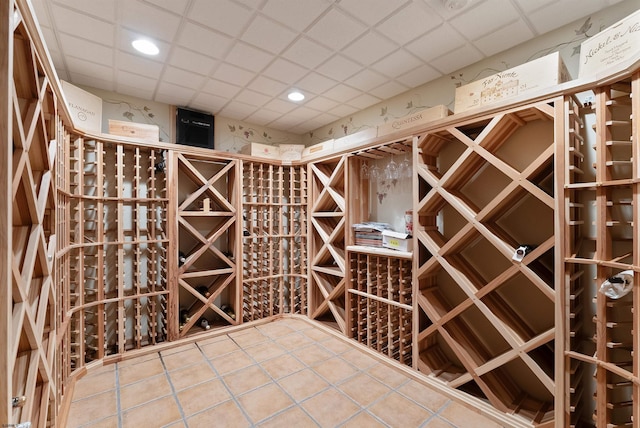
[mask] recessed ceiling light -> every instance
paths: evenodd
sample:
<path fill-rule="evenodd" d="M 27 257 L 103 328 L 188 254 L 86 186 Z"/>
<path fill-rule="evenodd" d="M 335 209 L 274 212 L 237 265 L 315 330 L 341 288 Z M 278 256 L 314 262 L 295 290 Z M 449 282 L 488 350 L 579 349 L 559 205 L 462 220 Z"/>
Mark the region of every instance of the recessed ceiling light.
<path fill-rule="evenodd" d="M 297 91 L 293 91 L 288 94 L 288 99 L 295 102 L 301 101 L 306 97 L 301 92 Z"/>
<path fill-rule="evenodd" d="M 132 46 L 138 51 L 144 54 L 149 55 L 157 55 L 159 52 L 159 48 L 152 42 L 147 39 L 137 39 L 132 42 Z"/>

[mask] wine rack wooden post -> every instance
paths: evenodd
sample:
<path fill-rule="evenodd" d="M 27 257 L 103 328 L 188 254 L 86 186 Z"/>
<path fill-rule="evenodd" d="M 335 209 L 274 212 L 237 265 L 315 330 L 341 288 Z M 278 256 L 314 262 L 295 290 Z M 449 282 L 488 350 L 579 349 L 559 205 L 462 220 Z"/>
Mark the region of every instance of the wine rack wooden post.
<path fill-rule="evenodd" d="M 309 256 L 309 316 L 313 319 L 325 322 L 347 335 L 346 319 L 345 244 L 345 221 L 346 156 L 310 164 L 308 169 L 309 185 Z"/>
<path fill-rule="evenodd" d="M 554 260 L 554 119 L 557 113 L 553 100 L 440 127 L 429 131 L 418 139 L 414 156 L 417 172 L 414 205 L 414 234 L 416 238 L 413 297 L 416 302 L 414 357 L 416 368 L 436 380 L 486 400 L 498 410 L 516 415 L 535 424 L 546 424 L 553 420 L 554 391 L 554 331 L 555 297 L 553 268 Z M 526 254 L 520 263 L 512 260 L 518 247 L 527 245 Z"/>
<path fill-rule="evenodd" d="M 240 281 L 237 262 L 241 252 L 240 241 L 235 237 L 240 233 L 238 222 L 240 182 L 239 161 L 206 156 L 185 155 L 174 150 L 171 154 L 171 169 L 173 177 L 171 181 L 172 206 L 168 215 L 176 215 L 168 234 L 177 240 L 169 255 L 173 275 L 169 307 L 175 317 L 170 328 L 174 330 L 171 336 L 176 338 L 218 327 L 241 323 L 239 291 Z"/>
<path fill-rule="evenodd" d="M 569 426 L 640 426 L 640 410 L 637 404 L 640 392 L 638 347 L 639 301 L 637 282 L 640 278 L 640 254 L 638 233 L 639 173 L 638 124 L 640 84 L 640 74 L 636 72 L 629 77 L 565 97 L 568 136 L 564 154 L 566 161 L 564 168 L 564 209 L 567 213 L 568 226 L 564 230 L 564 304 L 567 310 L 563 317 L 566 386 L 563 392 L 570 398 L 564 401 L 563 423 Z M 627 271 L 635 284 L 627 295 L 617 298 L 606 295 L 600 286 L 619 277 Z"/>

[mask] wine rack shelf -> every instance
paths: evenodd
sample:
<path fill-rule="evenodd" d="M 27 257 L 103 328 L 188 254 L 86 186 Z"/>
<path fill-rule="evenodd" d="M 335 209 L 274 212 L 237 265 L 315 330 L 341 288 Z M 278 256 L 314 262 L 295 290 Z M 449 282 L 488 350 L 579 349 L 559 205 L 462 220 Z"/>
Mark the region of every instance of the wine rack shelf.
<path fill-rule="evenodd" d="M 243 162 L 243 193 L 242 202 L 243 224 L 243 320 L 250 321 L 281 314 L 307 314 L 307 191 L 306 166 L 286 166 L 255 162 Z"/>
<path fill-rule="evenodd" d="M 565 147 L 567 166 L 564 172 L 564 212 L 569 224 L 564 230 L 564 285 L 566 298 L 563 316 L 566 356 L 564 361 L 569 402 L 563 415 L 566 426 L 637 426 L 640 416 L 637 404 L 640 393 L 638 347 L 640 295 L 634 284 L 627 295 L 607 295 L 601 287 L 618 279 L 636 282 L 640 279 L 640 246 L 637 228 L 639 213 L 638 130 L 637 118 L 640 113 L 640 75 L 636 73 L 628 78 L 565 97 L 566 120 L 570 136 Z"/>
<path fill-rule="evenodd" d="M 367 248 L 347 247 L 350 269 L 350 284 L 348 289 L 349 337 L 385 355 L 411 367 L 412 363 L 412 298 L 411 257 L 383 256 L 367 252 Z"/>
<path fill-rule="evenodd" d="M 240 175 L 240 165 L 238 160 L 219 160 L 214 158 L 189 156 L 178 152 L 172 152 L 170 166 L 172 199 L 175 203 L 169 217 L 177 219 L 172 224 L 172 236 L 177 236 L 176 246 L 172 247 L 170 259 L 177 278 L 172 298 L 177 300 L 177 304 L 172 302 L 173 314 L 178 322 L 172 322 L 172 337 L 181 337 L 239 323 L 241 315 L 237 315 L 241 307 L 239 300 L 239 289 L 238 258 L 240 251 L 238 211 Z"/>
<path fill-rule="evenodd" d="M 417 323 L 414 327 L 414 366 L 432 378 L 486 400 L 502 411 L 515 414 L 537 425 L 552 421 L 554 413 L 554 310 L 556 295 L 554 279 L 554 122 L 557 112 L 552 100 L 432 130 L 417 139 L 414 154 L 417 176 L 414 202 L 416 247 L 415 251 L 414 296 Z M 517 248 L 527 248 L 521 261 L 514 260 Z"/>

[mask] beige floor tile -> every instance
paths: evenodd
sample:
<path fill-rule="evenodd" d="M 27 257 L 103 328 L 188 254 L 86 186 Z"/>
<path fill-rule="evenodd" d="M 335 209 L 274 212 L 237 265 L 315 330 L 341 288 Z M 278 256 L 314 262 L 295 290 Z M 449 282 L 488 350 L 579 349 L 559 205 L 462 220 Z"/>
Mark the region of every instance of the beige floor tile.
<path fill-rule="evenodd" d="M 213 407 L 231 398 L 231 396 L 221 380 L 215 379 L 197 385 L 190 388 L 184 389 L 176 394 L 185 415 L 187 417 L 206 409 Z"/>
<path fill-rule="evenodd" d="M 471 409 L 456 402 L 451 402 L 448 406 L 439 413 L 439 416 L 449 422 L 456 426 L 464 427 L 468 426 L 472 426 L 475 428 L 499 428 L 501 425 L 480 414 L 478 411 Z"/>
<path fill-rule="evenodd" d="M 284 427 L 307 428 L 314 428 L 318 426 L 305 412 L 298 407 L 293 407 L 267 420 L 259 425 L 260 428 L 280 428 Z"/>
<path fill-rule="evenodd" d="M 391 389 L 381 383 L 374 378 L 366 374 L 359 374 L 349 379 L 335 387 L 350 397 L 355 401 L 364 407 L 365 407 L 389 393 Z"/>
<path fill-rule="evenodd" d="M 391 393 L 382 400 L 376 402 L 369 407 L 368 411 L 389 425 L 396 427 L 418 427 L 433 415 L 431 412 L 423 408 L 401 395 L 396 393 Z"/>
<path fill-rule="evenodd" d="M 270 338 L 264 335 L 258 330 L 256 328 L 252 328 L 247 330 L 242 330 L 235 333 L 229 334 L 229 337 L 237 343 L 241 347 L 246 347 L 250 346 L 270 340 Z"/>
<path fill-rule="evenodd" d="M 292 333 L 296 330 L 291 329 L 290 327 L 286 325 L 281 323 L 281 321 L 276 321 L 278 322 L 274 322 L 262 325 L 256 327 L 261 333 L 270 338 L 275 339 Z"/>
<path fill-rule="evenodd" d="M 130 364 L 123 367 L 118 367 L 118 376 L 120 387 L 147 378 L 164 373 L 164 367 L 161 360 L 158 358 L 154 358 L 142 362 L 138 364 Z"/>
<path fill-rule="evenodd" d="M 353 349 L 348 342 L 333 337 L 321 342 L 321 346 L 329 350 L 335 354 L 341 354 L 350 350 Z"/>
<path fill-rule="evenodd" d="M 83 425 L 83 428 L 114 428 L 118 426 L 118 415 L 113 416 L 99 420 L 90 422 L 89 424 Z M 74 426 L 68 424 L 65 428 L 74 428 Z"/>
<path fill-rule="evenodd" d="M 214 343 L 216 343 L 222 341 L 229 340 L 229 336 L 226 334 L 222 334 L 224 335 L 220 335 L 203 339 L 197 341 L 197 344 L 201 347 Z"/>
<path fill-rule="evenodd" d="M 367 411 L 362 411 L 355 416 L 348 420 L 342 425 L 339 426 L 342 428 L 375 428 L 379 427 L 383 428 L 387 426 L 366 412 Z"/>
<path fill-rule="evenodd" d="M 80 400 L 73 401 L 70 406 L 67 427 L 78 427 L 86 424 L 92 421 L 98 421 L 113 415 L 117 415 L 116 398 L 116 391 L 112 390 L 92 395 L 91 397 Z"/>
<path fill-rule="evenodd" d="M 114 374 L 116 370 L 116 364 L 107 364 L 100 367 L 91 368 L 84 377 L 85 378 L 89 378 L 95 376 L 97 376 L 110 373 Z"/>
<path fill-rule="evenodd" d="M 301 405 L 322 427 L 334 427 L 344 422 L 362 409 L 346 396 L 333 388 L 330 388 L 314 396 L 303 402 Z"/>
<path fill-rule="evenodd" d="M 115 389 L 116 381 L 115 371 L 109 371 L 101 374 L 88 377 L 86 376 L 78 380 L 74 388 L 73 396 L 73 400 L 78 400 L 86 398 L 96 394 Z"/>
<path fill-rule="evenodd" d="M 362 370 L 366 369 L 375 365 L 378 364 L 378 360 L 375 359 L 364 352 L 358 349 L 353 349 L 341 354 L 340 357 Z"/>
<path fill-rule="evenodd" d="M 378 363 L 367 370 L 368 373 L 386 385 L 393 389 L 394 389 L 407 382 L 408 378 L 399 371 L 388 366 L 382 363 Z"/>
<path fill-rule="evenodd" d="M 205 359 L 205 357 L 199 349 L 195 347 L 190 347 L 182 352 L 174 353 L 165 356 L 162 352 L 162 357 L 165 367 L 169 371 L 182 368 L 192 364 L 197 364 L 203 362 Z"/>
<path fill-rule="evenodd" d="M 229 400 L 217 406 L 187 418 L 187 421 L 190 428 L 208 428 L 212 427 L 221 428 L 243 428 L 252 426 L 233 400 Z"/>
<path fill-rule="evenodd" d="M 202 363 L 190 365 L 184 368 L 173 370 L 168 373 L 174 388 L 177 391 L 188 388 L 203 382 L 208 381 L 217 377 L 207 361 Z"/>
<path fill-rule="evenodd" d="M 126 386 L 120 389 L 120 405 L 123 410 L 166 396 L 172 393 L 170 386 L 165 374 L 161 374 Z"/>
<path fill-rule="evenodd" d="M 230 353 L 240 350 L 240 347 L 231 339 L 225 336 L 225 337 L 217 341 L 201 345 L 202 352 L 210 359 L 214 358 Z"/>
<path fill-rule="evenodd" d="M 325 348 L 315 343 L 309 345 L 296 350 L 291 352 L 295 357 L 304 363 L 310 366 L 315 364 L 329 359 L 334 357 L 335 355 L 331 352 Z"/>
<path fill-rule="evenodd" d="M 435 413 L 451 400 L 442 394 L 414 380 L 411 380 L 397 389 L 398 392 L 417 402 L 428 409 Z"/>
<path fill-rule="evenodd" d="M 437 416 L 434 416 L 426 422 L 423 426 L 425 428 L 456 428 L 448 422 L 442 419 Z M 475 424 L 471 426 L 475 427 Z"/>
<path fill-rule="evenodd" d="M 279 384 L 295 401 L 300 402 L 317 393 L 329 387 L 328 383 L 310 369 L 305 369 L 303 370 L 283 378 L 278 381 Z"/>
<path fill-rule="evenodd" d="M 328 381 L 335 384 L 340 382 L 352 376 L 358 372 L 358 369 L 345 361 L 339 357 L 334 357 L 317 364 L 313 368 L 316 372 Z"/>
<path fill-rule="evenodd" d="M 255 361 L 260 362 L 282 355 L 287 352 L 286 350 L 276 343 L 269 341 L 267 342 L 260 343 L 254 346 L 246 347 L 244 348 L 245 352 L 251 356 Z"/>
<path fill-rule="evenodd" d="M 315 341 L 320 342 L 327 340 L 334 337 L 328 333 L 316 328 L 313 328 L 309 329 L 303 330 L 300 332 Z"/>
<path fill-rule="evenodd" d="M 291 355 L 285 354 L 264 362 L 261 365 L 273 379 L 279 379 L 306 368 L 304 365 Z"/>
<path fill-rule="evenodd" d="M 253 422 L 257 423 L 273 414 L 281 411 L 294 404 L 288 396 L 275 384 L 269 384 L 238 397 L 238 401 Z"/>
<path fill-rule="evenodd" d="M 295 332 L 285 336 L 280 337 L 275 340 L 281 346 L 288 350 L 294 350 L 306 345 L 313 343 L 312 339 L 299 332 Z"/>
<path fill-rule="evenodd" d="M 234 395 L 239 395 L 256 388 L 271 382 L 271 378 L 258 366 L 256 365 L 232 373 L 223 378 L 224 382 Z"/>
<path fill-rule="evenodd" d="M 229 353 L 210 360 L 210 361 L 220 376 L 254 365 L 254 361 L 242 351 L 234 351 L 236 352 Z"/>
<path fill-rule="evenodd" d="M 159 360 L 160 356 L 159 352 L 154 352 L 147 354 L 141 355 L 136 357 L 122 360 L 118 362 L 118 368 L 122 368 L 126 366 L 131 365 L 139 364 L 146 361 L 157 359 Z M 178 352 L 183 348 L 181 346 L 177 348 L 172 348 L 174 352 Z M 164 352 L 171 352 L 168 350 Z"/>
<path fill-rule="evenodd" d="M 178 421 L 182 418 L 173 396 L 169 396 L 129 409 L 123 413 L 123 428 L 136 428 L 150 426 L 154 426 L 161 427 Z"/>
<path fill-rule="evenodd" d="M 302 331 L 307 329 L 314 328 L 314 326 L 310 323 L 306 321 L 301 319 L 289 318 L 285 318 L 279 321 L 283 323 L 283 324 L 296 331 Z"/>

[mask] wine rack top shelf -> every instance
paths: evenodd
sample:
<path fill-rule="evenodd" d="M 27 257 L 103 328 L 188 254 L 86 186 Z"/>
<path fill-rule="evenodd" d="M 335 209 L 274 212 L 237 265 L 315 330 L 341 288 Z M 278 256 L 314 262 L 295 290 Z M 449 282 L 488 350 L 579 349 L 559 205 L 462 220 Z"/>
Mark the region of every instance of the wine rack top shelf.
<path fill-rule="evenodd" d="M 349 251 L 368 254 L 373 254 L 383 256 L 399 258 L 408 259 L 413 259 L 413 252 L 409 252 L 397 250 L 378 247 L 374 247 L 358 245 L 354 245 L 352 246 L 347 246 L 347 250 Z"/>

